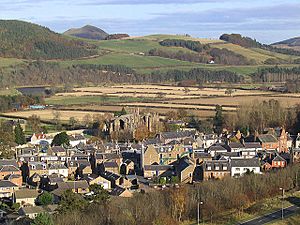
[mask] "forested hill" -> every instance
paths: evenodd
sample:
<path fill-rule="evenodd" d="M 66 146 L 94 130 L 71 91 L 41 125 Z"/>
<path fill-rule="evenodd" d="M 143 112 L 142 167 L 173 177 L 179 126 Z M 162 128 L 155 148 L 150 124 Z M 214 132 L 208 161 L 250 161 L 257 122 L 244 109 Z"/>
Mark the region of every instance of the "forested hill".
<path fill-rule="evenodd" d="M 220 40 L 224 41 L 247 48 L 258 48 L 273 52 L 290 55 L 299 56 L 300 56 L 300 51 L 295 50 L 293 49 L 281 48 L 277 46 L 267 45 L 268 44 L 263 44 L 259 42 L 254 39 L 252 39 L 249 37 L 243 37 L 242 35 L 238 34 L 224 34 L 220 36 Z"/>
<path fill-rule="evenodd" d="M 90 56 L 95 54 L 94 50 L 90 50 L 91 46 L 81 41 L 75 40 L 70 40 L 63 36 L 52 31 L 47 28 L 34 24 L 26 22 L 13 20 L 0 20 L 0 57 L 8 57 L 28 59 L 72 59 L 85 57 Z"/>

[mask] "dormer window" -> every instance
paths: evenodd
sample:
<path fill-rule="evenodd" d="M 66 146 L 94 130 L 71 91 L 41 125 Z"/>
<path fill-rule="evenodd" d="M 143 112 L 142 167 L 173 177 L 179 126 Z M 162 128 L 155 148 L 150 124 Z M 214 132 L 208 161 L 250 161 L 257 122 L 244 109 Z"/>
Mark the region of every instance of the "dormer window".
<path fill-rule="evenodd" d="M 223 170 L 227 170 L 227 166 L 223 166 Z"/>
<path fill-rule="evenodd" d="M 35 165 L 31 165 L 32 169 L 36 169 L 36 166 Z"/>
<path fill-rule="evenodd" d="M 219 166 L 216 166 L 215 169 L 218 170 L 220 169 Z"/>
<path fill-rule="evenodd" d="M 46 165 L 44 163 L 43 168 L 45 171 L 46 169 Z"/>
<path fill-rule="evenodd" d="M 34 157 L 32 157 L 31 156 L 30 161 L 34 161 Z"/>
<path fill-rule="evenodd" d="M 211 166 L 207 166 L 207 170 L 211 170 Z"/>

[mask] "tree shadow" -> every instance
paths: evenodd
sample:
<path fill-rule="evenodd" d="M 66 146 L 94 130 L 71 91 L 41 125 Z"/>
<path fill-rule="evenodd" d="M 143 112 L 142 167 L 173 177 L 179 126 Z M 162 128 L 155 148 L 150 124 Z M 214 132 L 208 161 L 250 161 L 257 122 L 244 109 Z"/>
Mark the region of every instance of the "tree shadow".
<path fill-rule="evenodd" d="M 291 196 L 285 199 L 292 204 L 296 205 L 296 206 L 300 207 L 300 198 L 298 197 Z"/>

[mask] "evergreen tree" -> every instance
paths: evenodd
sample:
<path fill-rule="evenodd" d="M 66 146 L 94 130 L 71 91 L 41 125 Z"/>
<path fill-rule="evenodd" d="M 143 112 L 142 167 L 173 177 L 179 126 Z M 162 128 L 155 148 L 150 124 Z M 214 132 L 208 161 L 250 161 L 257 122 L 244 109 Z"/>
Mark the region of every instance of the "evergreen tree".
<path fill-rule="evenodd" d="M 15 141 L 18 145 L 22 145 L 26 143 L 25 135 L 21 126 L 20 127 L 20 123 L 18 122 L 14 130 L 15 136 Z"/>
<path fill-rule="evenodd" d="M 69 137 L 66 132 L 62 132 L 54 136 L 51 146 L 60 146 L 65 144 L 66 145 L 70 145 L 69 138 Z"/>
<path fill-rule="evenodd" d="M 216 107 L 216 113 L 214 119 L 214 130 L 217 134 L 221 134 L 223 130 L 224 124 L 224 119 L 222 111 L 222 106 L 218 105 Z"/>

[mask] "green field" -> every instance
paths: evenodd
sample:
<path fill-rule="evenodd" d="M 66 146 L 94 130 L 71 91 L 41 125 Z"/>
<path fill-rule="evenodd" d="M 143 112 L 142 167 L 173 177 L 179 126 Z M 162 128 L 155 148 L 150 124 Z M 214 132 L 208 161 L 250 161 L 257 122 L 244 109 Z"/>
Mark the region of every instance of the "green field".
<path fill-rule="evenodd" d="M 130 67 L 135 69 L 138 68 L 156 67 L 175 66 L 190 66 L 192 67 L 197 65 L 197 63 L 193 63 L 184 61 L 177 60 L 164 58 L 153 56 L 144 56 L 131 54 L 114 53 L 110 54 L 109 54 L 95 58 L 89 59 L 77 60 L 65 61 L 61 61 L 60 63 L 65 66 L 69 66 L 79 64 L 84 64 L 107 65 L 111 65 L 113 64 L 118 65 L 122 65 Z"/>

